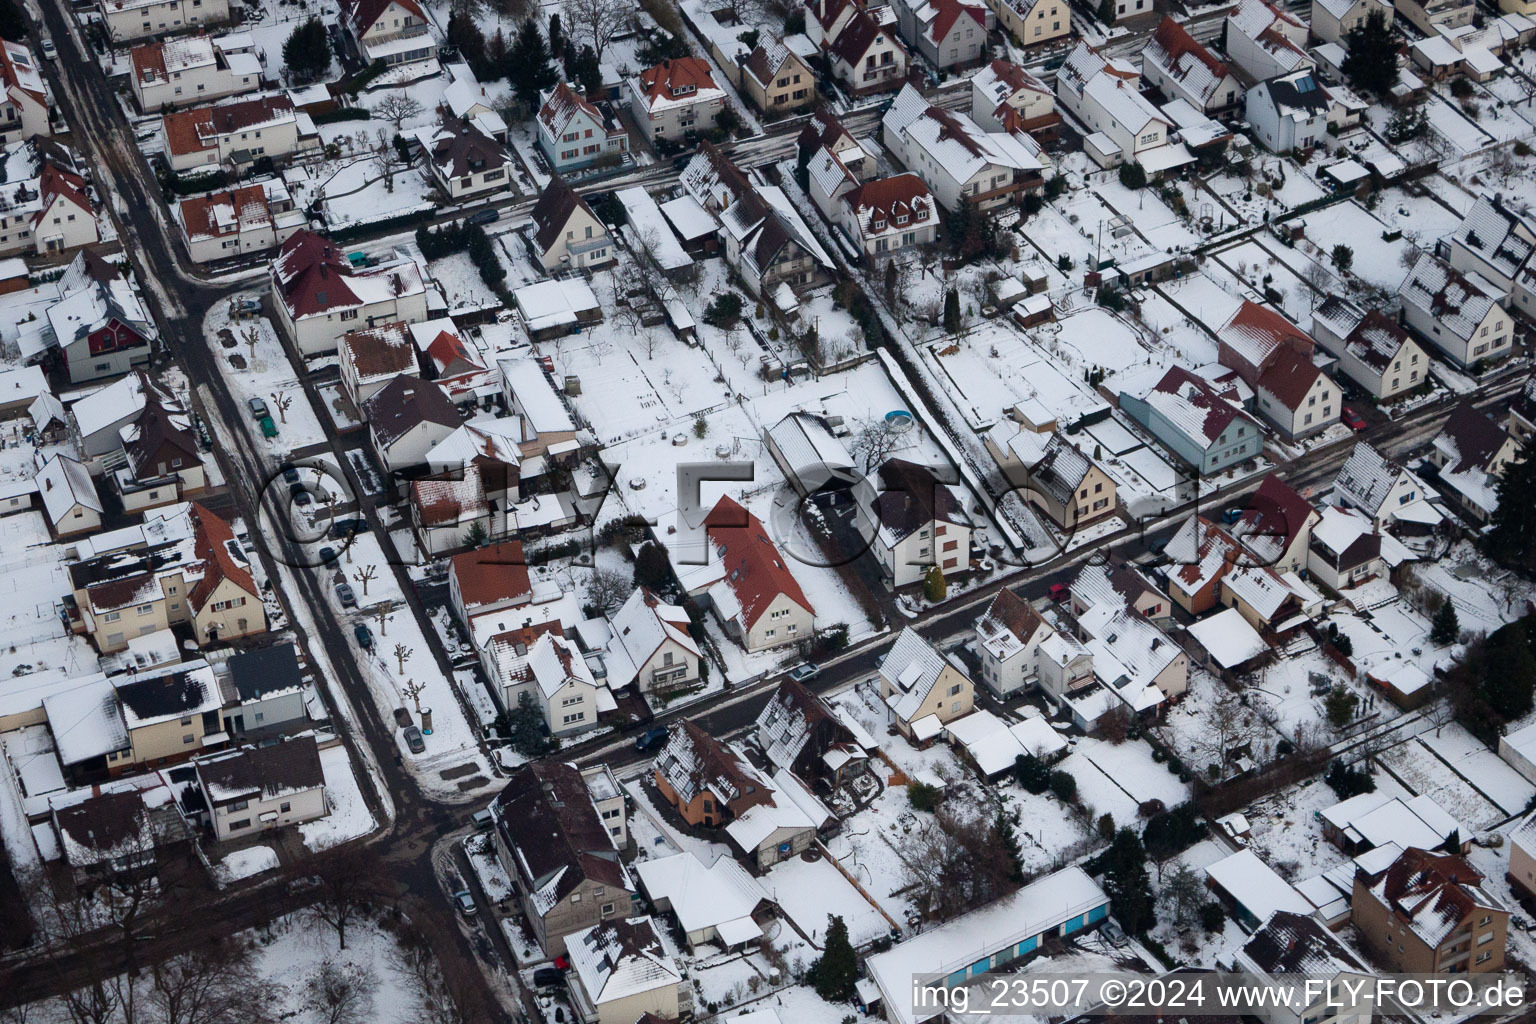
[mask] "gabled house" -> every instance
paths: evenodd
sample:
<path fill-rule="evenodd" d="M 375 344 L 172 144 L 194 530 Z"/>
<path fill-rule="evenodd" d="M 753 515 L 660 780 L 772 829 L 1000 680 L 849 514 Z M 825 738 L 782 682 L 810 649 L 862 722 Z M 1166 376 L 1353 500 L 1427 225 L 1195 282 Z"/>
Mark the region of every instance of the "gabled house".
<path fill-rule="evenodd" d="M 196 782 L 207 805 L 215 838 L 220 841 L 244 839 L 258 833 L 314 820 L 328 814 L 323 770 L 314 736 L 305 735 L 268 745 L 242 747 L 195 761 Z"/>
<path fill-rule="evenodd" d="M 1306 24 L 1294 15 L 1263 0 L 1242 0 L 1225 19 L 1225 48 L 1233 63 L 1252 78 L 1261 81 L 1311 67 L 1315 63 L 1305 50 L 1308 32 Z"/>
<path fill-rule="evenodd" d="M 1237 373 L 1255 392 L 1259 412 L 1288 439 L 1298 439 L 1324 430 L 1339 420 L 1342 399 L 1336 383 L 1312 361 L 1313 340 L 1278 312 L 1247 300 L 1217 333 L 1219 362 Z"/>
<path fill-rule="evenodd" d="M 1339 360 L 1338 366 L 1342 373 L 1378 401 L 1391 399 L 1420 387 L 1428 380 L 1429 355 L 1394 319 L 1377 309 L 1366 311 L 1340 295 L 1330 295 L 1313 312 L 1312 335 L 1320 347 Z"/>
<path fill-rule="evenodd" d="M 125 878 L 138 883 L 158 877 L 161 866 L 190 851 L 192 834 L 176 805 L 174 794 L 157 776 L 127 784 L 73 790 L 49 797 L 50 822 L 59 839 L 59 852 L 75 886 L 82 891 Z"/>
<path fill-rule="evenodd" d="M 1468 277 L 1426 252 L 1414 264 L 1399 289 L 1404 322 L 1459 367 L 1468 368 L 1478 363 L 1508 356 L 1513 338 L 1513 319 L 1499 304 L 1499 294 L 1493 285 L 1477 276 Z"/>
<path fill-rule="evenodd" d="M 512 159 L 506 147 L 468 121 L 450 116 L 439 126 L 419 129 L 414 136 L 425 152 L 425 164 L 433 182 L 453 202 L 502 194 L 512 187 Z"/>
<path fill-rule="evenodd" d="M 1361 442 L 1356 444 L 1334 482 L 1334 497 L 1341 505 L 1358 510 L 1371 519 L 1379 531 L 1395 525 L 1407 527 L 1432 527 L 1442 518 L 1430 503 L 1430 494 L 1423 482 L 1399 463 L 1383 455 L 1368 443 Z"/>
<path fill-rule="evenodd" d="M 720 827 L 744 815 L 753 808 L 773 802 L 774 792 L 736 752 L 692 722 L 686 720 L 671 729 L 666 742 L 655 758 L 652 769 L 654 782 L 659 792 L 690 826 Z"/>
<path fill-rule="evenodd" d="M 87 193 L 82 164 L 71 151 L 49 139 L 36 136 L 8 145 L 3 156 L 4 185 L 0 185 L 0 255 L 61 253 L 100 240 L 94 207 Z"/>
<path fill-rule="evenodd" d="M 1330 100 L 1309 66 L 1258 82 L 1245 96 L 1245 118 L 1252 126 L 1259 141 L 1272 152 L 1281 154 L 1310 151 L 1328 138 Z"/>
<path fill-rule="evenodd" d="M 986 6 L 963 3 L 959 0 L 896 0 L 892 3 L 903 38 L 920 54 L 939 69 L 964 66 L 979 62 L 985 56 L 987 32 L 992 15 Z"/>
<path fill-rule="evenodd" d="M 692 1011 L 692 989 L 663 945 L 650 917 L 607 921 L 570 936 L 565 949 L 575 984 L 567 986 L 581 1020 L 587 1024 L 633 1024 L 641 1020 L 676 1020 Z"/>
<path fill-rule="evenodd" d="M 1093 683 L 1092 657 L 1070 633 L 1063 634 L 1048 622 L 1026 601 L 1009 588 L 1002 588 L 975 625 L 976 648 L 981 667 L 981 683 L 999 699 L 1007 699 L 1038 685 L 1057 696 L 1065 696 Z"/>
<path fill-rule="evenodd" d="M 603 657 L 608 687 L 620 690 L 635 682 L 642 693 L 666 694 L 683 690 L 702 682 L 704 668 L 702 654 L 691 633 L 688 615 L 683 608 L 663 602 L 646 588 L 638 587 L 610 620 L 610 634 Z"/>
<path fill-rule="evenodd" d="M 887 25 L 859 0 L 806 0 L 807 16 L 807 34 L 827 55 L 831 63 L 833 76 L 855 97 L 900 87 L 907 74 L 908 53 Z"/>
<path fill-rule="evenodd" d="M 814 609 L 760 520 L 729 496 L 723 496 L 703 521 L 711 553 L 690 593 L 707 595 L 710 605 L 733 637 L 750 652 L 810 639 L 814 633 Z"/>
<path fill-rule="evenodd" d="M 404 324 L 396 322 L 346 333 L 341 340 L 338 363 L 342 393 L 360 410 L 367 401 L 398 376 L 416 374 L 418 369 L 416 350 Z"/>
<path fill-rule="evenodd" d="M 880 696 L 889 709 L 891 724 L 911 741 L 924 745 L 939 735 L 945 724 L 970 712 L 974 706 L 974 685 L 956 658 L 942 655 L 909 625 L 893 643 L 880 667 Z"/>
<path fill-rule="evenodd" d="M 1452 267 L 1464 275 L 1479 277 L 1489 282 L 1507 298 L 1513 288 L 1518 306 L 1528 310 L 1535 308 L 1536 296 L 1529 287 L 1521 288 L 1516 281 L 1526 278 L 1530 268 L 1529 257 L 1536 248 L 1536 223 L 1511 209 L 1499 196 L 1479 198 L 1451 235 L 1449 242 L 1449 261 Z"/>
<path fill-rule="evenodd" d="M 1427 455 L 1427 463 L 1437 470 L 1435 480 L 1475 523 L 1486 523 L 1498 506 L 1497 481 L 1509 464 L 1521 456 L 1520 446 L 1494 420 L 1464 399 L 1453 411 L 1433 441 Z"/>
<path fill-rule="evenodd" d="M 1520 392 L 1510 401 L 1508 415 L 1504 423 L 1505 430 L 1519 443 L 1524 445 L 1536 431 L 1536 376 L 1527 379 Z"/>
<path fill-rule="evenodd" d="M 229 20 L 230 12 L 228 0 L 97 0 L 103 23 L 112 41 L 116 43 L 176 33 L 186 29 L 220 23 Z"/>
<path fill-rule="evenodd" d="M 898 588 L 920 583 L 931 568 L 937 566 L 947 576 L 969 571 L 972 522 L 949 485 L 940 482 L 927 467 L 893 458 L 879 467 L 879 489 L 868 509 L 860 508 L 860 516 L 866 519 L 872 539 L 871 550 L 892 586 Z"/>
<path fill-rule="evenodd" d="M 1075 641 L 1089 654 L 1096 687 L 1077 682 L 1072 689 L 1050 694 L 1057 704 L 1069 710 L 1076 725 L 1090 731 L 1104 715 L 1120 707 L 1139 718 L 1154 715 L 1168 702 L 1182 696 L 1188 688 L 1188 656 L 1156 623 L 1172 619 L 1167 600 L 1141 573 L 1127 566 L 1087 565 L 1069 585 L 1076 629 Z"/>
<path fill-rule="evenodd" d="M 872 261 L 897 251 L 933 243 L 937 238 L 940 220 L 937 202 L 923 179 L 910 173 L 859 183 L 830 150 L 822 149 L 812 161 L 812 196 L 827 217 Z"/>
<path fill-rule="evenodd" d="M 1307 569 L 1310 575 L 1335 590 L 1343 590 L 1382 574 L 1384 566 L 1381 556 L 1381 538 L 1371 518 L 1357 511 L 1339 506 L 1327 506 L 1322 510 L 1320 521 L 1312 530 L 1307 559 Z"/>
<path fill-rule="evenodd" d="M 606 703 L 612 710 L 612 702 L 605 686 L 600 687 L 576 643 L 555 631 L 541 633 L 525 651 L 518 645 L 494 645 L 492 657 L 493 664 L 492 681 L 499 686 L 500 704 L 509 711 L 518 707 L 523 693 L 529 693 L 541 712 L 552 736 L 558 738 L 597 728 L 599 713 Z"/>
<path fill-rule="evenodd" d="M 1281 574 L 1296 572 L 1306 567 L 1308 547 L 1313 529 L 1321 518 L 1319 511 L 1304 497 L 1274 472 L 1266 475 L 1232 529 L 1249 554 L 1243 564 L 1270 568 Z"/>
<path fill-rule="evenodd" d="M 1394 4 L 1381 0 L 1311 0 L 1310 17 L 1311 36 L 1323 41 L 1342 44 L 1351 30 L 1364 24 L 1372 14 L 1379 14 L 1387 26 L 1392 26 L 1395 14 Z"/>
<path fill-rule="evenodd" d="M 283 242 L 271 266 L 270 276 L 277 319 L 305 357 L 333 352 L 346 332 L 396 321 L 415 323 L 427 320 L 426 290 L 416 261 L 404 258 L 356 269 L 341 249 L 315 232 L 300 230 Z"/>
<path fill-rule="evenodd" d="M 454 609 L 460 623 L 467 627 L 478 616 L 527 604 L 533 600 L 533 589 L 521 540 L 509 540 L 454 556 L 449 563 L 448 581 L 450 606 Z"/>
<path fill-rule="evenodd" d="M 1021 428 L 1011 438 L 1006 453 L 993 442 L 993 453 L 1007 478 L 1028 504 L 1046 515 L 1059 529 L 1073 531 L 1089 523 L 1115 513 L 1117 506 L 1117 489 L 1114 480 L 1089 457 L 1058 433 L 1041 433 Z"/>
<path fill-rule="evenodd" d="M 1021 46 L 1033 46 L 1071 35 L 1070 7 L 1059 0 L 987 0 L 999 23 Z"/>
<path fill-rule="evenodd" d="M 424 467 L 427 453 L 462 424 L 463 419 L 458 409 L 439 385 L 410 375 L 395 376 L 362 403 L 360 410 L 367 425 L 371 447 L 386 472 L 397 475 Z"/>
<path fill-rule="evenodd" d="M 354 51 L 365 65 L 380 61 L 391 67 L 435 60 L 437 48 L 427 16 L 416 0 L 341 0 L 341 23 Z M 423 74 L 430 72 L 431 68 L 423 67 Z"/>
<path fill-rule="evenodd" d="M 86 465 L 62 453 L 55 453 L 44 462 L 33 478 L 46 515 L 56 537 L 61 538 L 99 530 L 104 507 Z"/>
<path fill-rule="evenodd" d="M 498 861 L 513 883 L 514 893 L 537 942 L 549 957 L 565 954 L 567 937 L 603 922 L 626 919 L 632 912 L 639 892 L 622 862 L 582 774 L 571 764 L 546 759 L 514 769 L 501 793 L 492 801 L 493 835 Z"/>
<path fill-rule="evenodd" d="M 1199 616 L 1216 606 L 1219 596 L 1218 583 L 1244 556 L 1241 545 L 1225 530 L 1201 516 L 1192 515 L 1185 520 L 1164 548 L 1170 563 L 1167 577 L 1169 597 L 1192 616 Z"/>
<path fill-rule="evenodd" d="M 537 118 L 538 142 L 556 174 L 583 169 L 602 162 L 617 163 L 629 152 L 628 133 L 606 105 L 600 106 L 588 100 L 567 83 L 562 82 L 544 94 Z"/>
<path fill-rule="evenodd" d="M 46 319 L 52 347 L 56 346 L 70 383 L 81 384 L 97 379 L 124 374 L 148 362 L 158 331 L 144 307 L 135 287 L 117 264 L 108 262 L 88 248 L 77 255 L 59 280 L 60 301 L 49 307 Z"/>
<path fill-rule="evenodd" d="M 1149 391 L 1139 396 L 1123 391 L 1120 396 L 1121 409 L 1183 461 L 1203 474 L 1211 474 L 1228 469 L 1258 455 L 1262 449 L 1263 429 L 1256 420 L 1245 412 L 1238 401 L 1231 400 L 1207 379 L 1179 366 L 1172 366 Z"/>
<path fill-rule="evenodd" d="M 1477 5 L 1473 0 L 1396 0 L 1395 5 L 1398 14 L 1426 36 L 1435 36 L 1438 29 L 1454 29 L 1472 24 Z"/>
<path fill-rule="evenodd" d="M 258 183 L 180 201 L 175 208 L 176 219 L 189 255 L 194 262 L 201 263 L 271 251 L 308 223 L 307 213 L 296 208 L 285 184 L 280 178 L 271 178 Z"/>
<path fill-rule="evenodd" d="M 702 133 L 714 128 L 718 117 L 726 108 L 726 92 L 714 81 L 708 61 L 694 57 L 682 57 L 664 61 L 660 64 L 644 70 L 629 80 L 629 103 L 636 119 L 650 138 L 677 141 L 690 133 Z"/>
<path fill-rule="evenodd" d="M 584 199 L 556 174 L 541 194 L 531 214 L 532 230 L 529 237 L 534 254 L 546 271 L 568 268 L 589 269 L 612 264 L 616 258 L 606 225 L 596 216 Z"/>
<path fill-rule="evenodd" d="M 771 38 L 758 44 L 741 62 L 741 87 L 750 102 L 762 113 L 775 116 L 800 110 L 812 103 L 817 95 L 815 72 L 800 55 L 779 40 Z"/>
<path fill-rule="evenodd" d="M 165 405 L 152 395 L 146 398 L 145 406 L 132 421 L 119 429 L 123 464 L 112 470 L 110 476 L 125 512 L 134 513 L 184 500 L 200 494 L 206 486 L 206 471 L 190 417 L 179 405 Z"/>
<path fill-rule="evenodd" d="M 1125 162 L 1139 163 L 1151 174 L 1194 160 L 1187 150 L 1169 146 L 1168 135 L 1173 123 L 1139 92 L 1140 75 L 1131 64 L 1120 58 L 1106 58 L 1086 42 L 1080 42 L 1058 71 L 1055 88 L 1058 101 L 1087 126 L 1091 133 L 1084 141 L 1090 156 L 1103 167 L 1113 167 Z"/>
<path fill-rule="evenodd" d="M 785 679 L 756 719 L 753 732 L 758 745 L 772 765 L 812 784 L 843 785 L 858 771 L 863 770 L 868 759 L 853 733 L 833 711 L 829 704 L 796 681 Z"/>
<path fill-rule="evenodd" d="M 878 171 L 878 161 L 841 123 L 829 108 L 821 107 L 811 112 L 797 139 L 797 151 L 808 160 L 822 149 L 830 151 L 842 165 L 860 182 L 869 180 Z"/>
<path fill-rule="evenodd" d="M 454 118 L 468 122 L 486 136 L 504 144 L 508 142 L 508 129 L 504 120 L 491 104 L 493 99 L 465 65 L 449 69 L 453 82 L 444 90 L 440 109 Z"/>
<path fill-rule="evenodd" d="M 498 539 L 506 534 L 511 518 L 489 498 L 480 467 L 473 463 L 461 469 L 432 475 L 410 481 L 409 508 L 412 531 L 420 551 L 432 558 L 466 547 L 473 546 L 477 538 Z"/>
<path fill-rule="evenodd" d="M 1278 992 L 1285 992 L 1285 997 L 1258 1014 L 1268 1024 L 1343 1023 L 1370 1024 L 1372 1011 L 1358 1012 L 1350 993 L 1369 983 L 1377 974 L 1317 918 L 1279 909 L 1251 934 L 1232 956 L 1233 969 Z M 1297 974 L 1308 977 L 1307 987 L 1289 984 Z"/>
<path fill-rule="evenodd" d="M 167 158 L 172 169 L 181 172 L 230 166 L 242 170 L 264 157 L 283 163 L 301 153 L 319 149 L 320 140 L 307 116 L 301 121 L 291 99 L 285 95 L 270 95 L 213 106 L 206 106 L 166 114 L 162 121 Z"/>
<path fill-rule="evenodd" d="M 1038 143 L 1026 135 L 984 131 L 968 114 L 930 104 L 916 88 L 907 84 L 882 118 L 882 142 L 907 168 L 927 182 L 941 205 L 953 211 L 962 203 L 981 210 L 1023 200 L 1023 193 L 1041 188 L 1046 161 Z"/>
<path fill-rule="evenodd" d="M 32 52 L 23 42 L 0 41 L 0 79 L 4 84 L 4 91 L 0 98 L 0 145 L 7 146 L 27 138 L 52 136 L 51 116 L 52 106 L 50 94 Z"/>
<path fill-rule="evenodd" d="M 1242 87 L 1228 67 L 1205 46 L 1194 39 L 1182 25 L 1171 17 L 1164 16 L 1142 53 L 1142 73 L 1146 80 L 1170 99 L 1182 99 L 1206 115 L 1217 115 L 1234 109 L 1243 93 Z"/>
<path fill-rule="evenodd" d="M 126 749 L 115 760 L 109 755 L 109 769 L 126 771 L 132 766 L 161 765 L 181 762 L 227 741 L 219 729 L 222 698 L 213 670 L 204 660 L 192 662 L 169 663 L 114 677 L 116 698 L 128 736 Z"/>
<path fill-rule="evenodd" d="M 1460 856 L 1409 847 L 1385 869 L 1371 873 L 1357 870 L 1351 902 L 1350 920 L 1364 944 L 1388 970 L 1441 975 L 1496 972 L 1504 968 L 1510 909 L 1486 888 L 1484 876 Z"/>
<path fill-rule="evenodd" d="M 152 41 L 133 48 L 130 53 L 132 67 L 129 82 L 141 111 L 147 114 L 195 103 L 203 103 L 256 90 L 263 84 L 260 58 L 231 36 L 215 37 L 198 34 Z"/>
<path fill-rule="evenodd" d="M 224 731 L 237 741 L 243 741 L 248 736 L 263 739 L 283 730 L 305 728 L 310 721 L 305 704 L 305 679 L 292 641 L 257 648 L 231 656 L 223 664 L 219 682 L 221 690 L 228 698 L 221 712 Z"/>
<path fill-rule="evenodd" d="M 1055 108 L 1055 96 L 1050 87 L 1029 71 L 1007 60 L 995 59 L 971 76 L 971 118 L 986 131 L 1022 132 L 1045 138 L 1053 136 L 1061 119 Z"/>

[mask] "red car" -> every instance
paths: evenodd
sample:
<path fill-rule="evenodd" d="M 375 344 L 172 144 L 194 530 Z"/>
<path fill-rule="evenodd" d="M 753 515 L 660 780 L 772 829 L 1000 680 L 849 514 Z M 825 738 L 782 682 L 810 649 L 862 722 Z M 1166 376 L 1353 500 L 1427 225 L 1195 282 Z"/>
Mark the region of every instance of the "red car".
<path fill-rule="evenodd" d="M 1055 602 L 1059 603 L 1065 600 L 1070 594 L 1069 588 L 1065 585 L 1060 583 L 1049 585 L 1047 593 L 1050 599 Z"/>
<path fill-rule="evenodd" d="M 1349 407 L 1343 407 L 1341 411 L 1341 418 L 1345 425 L 1356 431 L 1363 430 L 1366 426 L 1365 420 Z"/>

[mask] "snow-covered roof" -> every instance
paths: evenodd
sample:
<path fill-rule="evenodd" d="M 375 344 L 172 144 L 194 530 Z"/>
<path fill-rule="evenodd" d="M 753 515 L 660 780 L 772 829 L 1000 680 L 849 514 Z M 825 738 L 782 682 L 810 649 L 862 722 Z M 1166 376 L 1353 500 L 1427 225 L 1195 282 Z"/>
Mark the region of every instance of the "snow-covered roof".
<path fill-rule="evenodd" d="M 755 909 L 769 897 L 762 885 L 731 856 L 722 855 L 706 866 L 694 853 L 685 851 L 671 856 L 635 862 L 634 870 L 652 901 L 667 900 L 684 931 L 691 934 L 745 919 L 749 922 Z"/>
<path fill-rule="evenodd" d="M 1210 879 L 1235 900 L 1249 913 L 1260 922 L 1267 920 L 1276 912 L 1286 911 L 1298 914 L 1309 914 L 1313 908 L 1309 902 L 1250 849 L 1243 849 L 1211 864 L 1205 870 Z"/>
<path fill-rule="evenodd" d="M 601 305 L 587 282 L 580 278 L 561 278 L 537 282 L 517 289 L 514 293 L 514 301 L 531 331 L 539 331 L 577 323 L 581 314 L 599 310 Z"/>
<path fill-rule="evenodd" d="M 680 244 L 656 202 L 644 188 L 636 186 L 615 193 L 616 197 L 623 205 L 634 237 L 632 241 L 647 252 L 665 272 L 692 265 L 693 260 Z"/>
<path fill-rule="evenodd" d="M 574 431 L 575 423 L 569 410 L 554 389 L 539 361 L 529 356 L 519 356 L 498 360 L 498 366 L 519 411 L 525 416 L 535 435 Z"/>
<path fill-rule="evenodd" d="M 1486 261 L 1494 271 L 1506 278 L 1512 278 L 1526 263 L 1533 250 L 1531 238 L 1536 229 L 1529 220 L 1516 213 L 1497 198 L 1484 195 L 1479 198 L 1452 234 L 1453 240 Z"/>
<path fill-rule="evenodd" d="M 592 1003 L 598 1006 L 640 995 L 664 986 L 676 986 L 681 980 L 681 975 L 672 959 L 666 952 L 650 917 L 642 917 L 603 923 L 571 934 L 566 939 L 567 957 Z"/>
<path fill-rule="evenodd" d="M 98 514 L 103 513 L 103 505 L 87 468 L 84 464 L 64 454 L 56 453 L 46 462 L 36 475 L 35 480 L 50 522 L 56 527 L 64 526 L 70 511 L 78 505 Z"/>
<path fill-rule="evenodd" d="M 664 602 L 644 588 L 636 588 L 612 619 L 610 637 L 605 650 L 609 685 L 621 688 L 633 679 L 665 643 L 671 641 L 696 658 L 700 652 L 689 631 L 689 619 L 684 608 Z"/>
<path fill-rule="evenodd" d="M 1020 138 L 1010 133 L 985 131 L 967 114 L 932 105 L 911 84 L 907 84 L 884 115 L 883 123 L 887 132 L 907 138 L 956 181 L 965 183 L 988 165 L 1014 170 L 1035 171 L 1043 170 L 1044 164 Z"/>
<path fill-rule="evenodd" d="M 96 675 L 43 698 L 42 702 L 54 739 L 60 762 L 67 767 L 129 747 L 128 730 L 117 702 L 115 685 L 103 675 Z"/>
<path fill-rule="evenodd" d="M 1374 517 L 1380 513 L 1398 481 L 1405 478 L 1420 501 L 1424 500 L 1425 490 L 1423 483 L 1407 470 L 1382 454 L 1365 441 L 1355 446 L 1335 480 L 1335 491 L 1349 503 Z"/>
<path fill-rule="evenodd" d="M 1468 834 L 1455 819 L 1426 794 L 1413 797 L 1407 801 L 1380 791 L 1358 795 L 1335 804 L 1321 812 L 1324 820 L 1356 844 L 1382 846 L 1393 843 L 1405 848 L 1416 847 L 1431 849 L 1441 846 L 1453 832 Z"/>
<path fill-rule="evenodd" d="M 909 626 L 904 629 L 890 649 L 880 668 L 880 675 L 893 687 L 887 702 L 893 713 L 902 721 L 909 722 L 922 706 L 946 666 L 952 666 L 963 675 L 963 670 L 949 661 L 914 629 Z"/>
<path fill-rule="evenodd" d="M 1011 725 L 984 709 L 978 709 L 949 723 L 944 727 L 952 742 L 961 745 L 976 763 L 983 774 L 991 777 L 1012 769 L 1018 757 L 1026 753 L 1041 758 L 1050 758 L 1067 748 L 1066 740 L 1042 717 L 1030 718 Z"/>
<path fill-rule="evenodd" d="M 1494 308 L 1500 296 L 1488 283 L 1476 275 L 1466 276 L 1429 253 L 1424 253 L 1410 270 L 1399 289 L 1402 299 L 1431 315 L 1440 327 L 1462 342 L 1469 342 Z"/>
<path fill-rule="evenodd" d="M 1236 608 L 1227 608 L 1221 612 L 1191 625 L 1188 631 L 1206 650 L 1217 664 L 1224 668 L 1234 668 L 1269 650 L 1267 644 Z"/>

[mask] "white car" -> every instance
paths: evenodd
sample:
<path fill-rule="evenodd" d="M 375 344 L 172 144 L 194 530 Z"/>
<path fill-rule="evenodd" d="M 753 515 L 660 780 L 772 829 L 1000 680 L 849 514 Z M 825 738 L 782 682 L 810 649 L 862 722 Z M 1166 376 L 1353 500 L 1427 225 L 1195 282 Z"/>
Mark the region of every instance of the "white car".
<path fill-rule="evenodd" d="M 39 41 L 39 46 L 42 56 L 46 59 L 51 61 L 57 58 L 57 49 L 51 37 L 47 35 L 41 35 Z"/>

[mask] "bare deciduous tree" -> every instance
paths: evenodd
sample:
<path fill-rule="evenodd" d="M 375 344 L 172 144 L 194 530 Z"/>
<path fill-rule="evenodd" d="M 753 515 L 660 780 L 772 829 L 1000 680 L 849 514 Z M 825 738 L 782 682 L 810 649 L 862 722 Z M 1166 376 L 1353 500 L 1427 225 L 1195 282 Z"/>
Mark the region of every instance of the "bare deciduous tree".
<path fill-rule="evenodd" d="M 629 576 L 611 569 L 598 569 L 593 571 L 588 580 L 586 589 L 588 602 L 597 609 L 605 614 L 616 608 L 626 599 L 633 588 L 633 583 Z"/>
<path fill-rule="evenodd" d="M 158 1024 L 260 1024 L 276 1019 L 260 986 L 251 986 L 253 958 L 249 942 L 228 937 L 164 960 L 152 968 L 153 983 L 145 999 L 151 1018 Z"/>
<path fill-rule="evenodd" d="M 485 989 L 472 975 L 473 969 L 456 958 L 439 961 L 425 936 L 412 929 L 400 936 L 398 944 L 390 953 L 389 959 L 394 969 L 412 980 L 420 999 L 421 1019 L 441 1024 L 477 1024 L 492 1017 L 491 1008 L 485 1005 Z"/>
<path fill-rule="evenodd" d="M 397 674 L 403 674 L 403 667 L 405 659 L 412 653 L 412 649 L 403 643 L 397 643 L 393 649 L 393 653 L 397 660 Z"/>
<path fill-rule="evenodd" d="M 292 404 L 293 398 L 291 394 L 280 392 L 275 392 L 270 395 L 271 405 L 279 412 L 280 422 L 286 425 L 286 411 Z"/>
<path fill-rule="evenodd" d="M 383 891 L 383 866 L 376 853 L 367 847 L 347 847 L 329 854 L 315 862 L 313 868 L 306 865 L 298 869 L 300 874 L 306 874 L 318 882 L 316 900 L 309 908 L 310 915 L 320 924 L 327 926 L 336 932 L 340 949 L 345 950 L 347 929 L 362 917 L 368 909 L 377 903 Z"/>
<path fill-rule="evenodd" d="M 363 587 L 363 596 L 366 598 L 368 594 L 368 585 L 377 575 L 377 566 L 373 564 L 366 564 L 358 567 L 354 572 L 353 579 Z"/>
<path fill-rule="evenodd" d="M 379 986 L 378 974 L 370 967 L 358 964 L 340 964 L 325 959 L 306 983 L 306 995 L 315 1019 L 325 1024 L 362 1024 L 371 1018 L 375 992 Z"/>
<path fill-rule="evenodd" d="M 426 683 L 422 681 L 409 680 L 401 686 L 401 693 L 412 702 L 418 717 L 422 715 L 421 696 L 426 691 Z"/>
<path fill-rule="evenodd" d="M 927 919 L 939 921 L 948 920 L 1000 897 L 1016 887 L 1011 877 L 1016 865 L 984 815 L 965 819 L 941 806 L 931 820 L 924 823 L 903 845 L 909 896 Z"/>
<path fill-rule="evenodd" d="M 880 418 L 873 417 L 862 420 L 858 423 L 850 451 L 861 463 L 866 474 L 873 472 L 887 460 L 897 449 L 900 436 L 890 421 Z"/>
<path fill-rule="evenodd" d="M 378 624 L 381 638 L 387 635 L 387 623 L 393 616 L 393 612 L 388 602 L 384 602 L 377 606 L 373 612 L 373 616 Z"/>
<path fill-rule="evenodd" d="M 392 192 L 397 154 L 389 133 L 386 129 L 380 128 L 376 134 L 376 144 L 373 148 L 373 161 L 385 183 L 387 192 Z"/>
<path fill-rule="evenodd" d="M 397 133 L 401 130 L 404 122 L 421 114 L 423 110 L 422 103 L 407 93 L 400 91 L 392 91 L 373 108 L 373 112 L 393 125 Z"/>
<path fill-rule="evenodd" d="M 590 42 L 598 59 L 602 58 L 609 44 L 630 21 L 632 5 L 626 0 L 565 0 L 562 4 L 563 18 L 567 34 L 578 40 Z"/>

